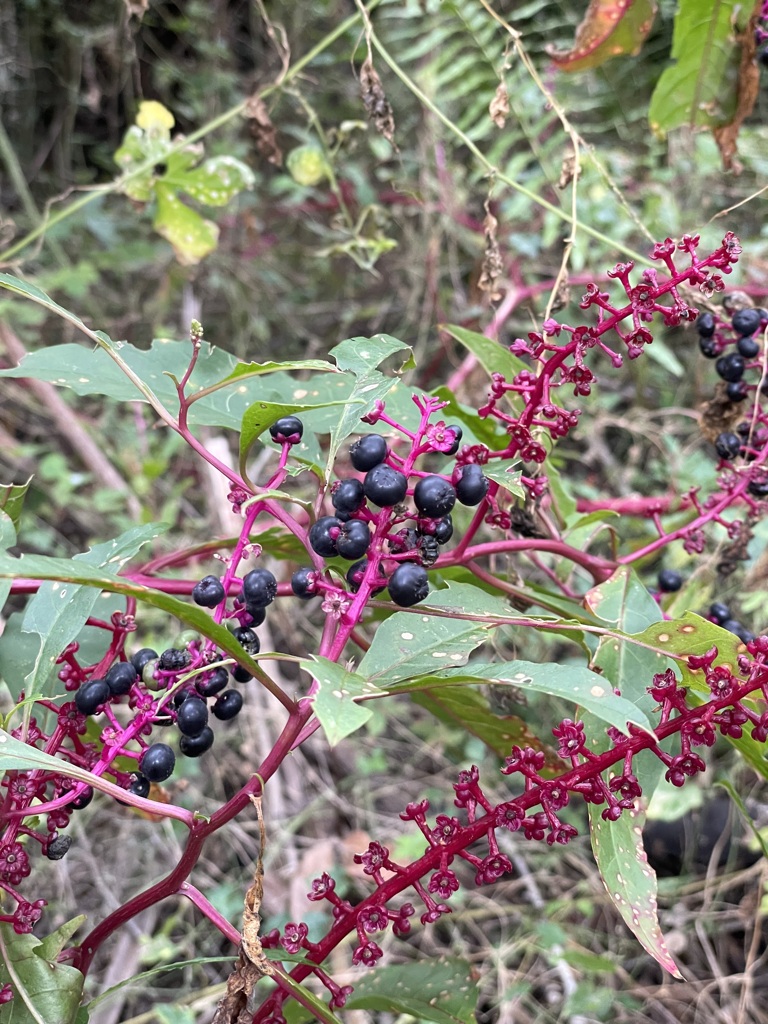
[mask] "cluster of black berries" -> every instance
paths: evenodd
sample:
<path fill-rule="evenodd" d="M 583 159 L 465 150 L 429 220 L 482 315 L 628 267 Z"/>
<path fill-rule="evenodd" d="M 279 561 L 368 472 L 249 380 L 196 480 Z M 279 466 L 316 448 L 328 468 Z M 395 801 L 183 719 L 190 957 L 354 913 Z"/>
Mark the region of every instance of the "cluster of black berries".
<path fill-rule="evenodd" d="M 412 492 L 415 514 L 403 505 L 409 489 L 408 476 L 397 467 L 385 439 L 380 434 L 365 434 L 351 445 L 349 455 L 353 468 L 365 476 L 337 481 L 330 492 L 334 514 L 320 517 L 309 529 L 309 543 L 313 551 L 324 558 L 339 557 L 354 562 L 346 574 L 349 591 L 356 594 L 369 568 L 368 554 L 373 538 L 370 524 L 380 527 L 380 514 L 371 508 L 391 510 L 386 532 L 379 530 L 382 554 L 400 561 L 388 577 L 377 577 L 374 587 L 375 594 L 386 588 L 392 601 L 402 607 L 410 607 L 425 599 L 429 591 L 427 568 L 437 560 L 440 546 L 450 541 L 453 531 L 451 512 L 457 500 L 467 506 L 476 506 L 485 498 L 490 484 L 478 464 L 468 463 L 456 467 L 451 479 L 440 475 L 425 475 L 418 478 Z M 292 575 L 292 591 L 300 598 L 309 599 L 318 592 L 319 575 L 309 568 L 300 568 Z M 273 438 L 284 443 L 296 443 L 302 432 L 301 422 L 295 417 L 286 417 L 269 428 Z M 458 425 L 450 425 L 444 429 L 452 441 L 441 453 L 452 457 L 458 450 L 463 432 Z M 415 519 L 415 527 L 395 528 Z"/>
<path fill-rule="evenodd" d="M 723 628 L 734 634 L 744 643 L 749 643 L 755 639 L 755 635 L 743 625 L 740 621 L 733 617 L 730 608 L 722 602 L 714 602 L 709 609 L 709 618 Z"/>
<path fill-rule="evenodd" d="M 755 336 L 760 329 L 768 326 L 768 311 L 761 308 L 745 307 L 734 312 L 729 325 L 721 324 L 712 312 L 702 312 L 696 320 L 695 327 L 699 337 L 699 349 L 705 357 L 716 359 L 715 370 L 726 384 L 726 395 L 731 402 L 741 402 L 747 397 L 750 387 L 743 378 L 746 370 L 760 366 L 755 360 L 761 354 L 761 345 Z M 735 351 L 725 351 L 735 344 Z"/>

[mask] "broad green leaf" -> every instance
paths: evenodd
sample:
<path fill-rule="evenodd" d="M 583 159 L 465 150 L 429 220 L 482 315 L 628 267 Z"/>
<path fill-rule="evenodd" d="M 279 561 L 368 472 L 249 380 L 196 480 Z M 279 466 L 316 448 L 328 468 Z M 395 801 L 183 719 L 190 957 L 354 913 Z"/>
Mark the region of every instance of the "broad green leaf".
<path fill-rule="evenodd" d="M 171 185 L 207 206 L 216 207 L 225 205 L 242 191 L 252 188 L 255 183 L 255 177 L 249 167 L 241 161 L 229 156 L 224 155 L 206 159 L 201 166 L 184 174 L 174 174 L 171 167 L 162 180 L 164 184 Z"/>
<path fill-rule="evenodd" d="M 592 848 L 606 891 L 627 925 L 646 951 L 666 970 L 678 979 L 682 977 L 665 943 L 657 918 L 656 877 L 648 863 L 642 840 L 643 813 L 625 812 L 615 823 L 602 820 L 600 806 L 589 805 Z"/>
<path fill-rule="evenodd" d="M 487 699 L 481 692 L 468 686 L 454 685 L 451 678 L 449 686 L 442 677 L 430 676 L 418 681 L 419 690 L 411 695 L 414 702 L 427 710 L 441 721 L 461 728 L 480 739 L 488 748 L 501 758 L 508 756 L 514 745 L 542 749 L 542 743 L 529 729 L 525 722 L 517 716 L 500 716 L 492 713 Z M 465 681 L 485 685 L 487 680 L 471 676 Z M 562 770 L 562 762 L 557 758 L 557 766 Z"/>
<path fill-rule="evenodd" d="M 732 117 L 737 103 L 739 52 L 733 25 L 738 12 L 746 7 L 738 0 L 680 0 L 675 19 L 671 54 L 674 64 L 663 71 L 652 96 L 648 116 L 651 130 L 662 137 L 671 129 L 685 125 L 695 128 L 715 127 L 728 123 Z"/>
<path fill-rule="evenodd" d="M 412 356 L 410 347 L 400 340 L 385 334 L 377 334 L 370 337 L 355 337 L 339 342 L 330 352 L 340 370 L 346 370 L 358 375 L 364 375 L 377 368 L 390 356 L 406 350 L 409 354 L 408 364 Z"/>
<path fill-rule="evenodd" d="M 118 576 L 96 567 L 90 567 L 79 561 L 35 555 L 22 555 L 18 559 L 0 551 L 0 579 L 24 577 L 87 585 L 116 593 L 130 595 L 140 601 L 167 612 L 211 639 L 222 650 L 254 675 L 259 675 L 259 668 L 233 636 L 228 629 L 215 623 L 210 615 L 201 608 L 147 587 L 135 584 L 126 578 Z"/>
<path fill-rule="evenodd" d="M 10 547 L 16 545 L 16 532 L 12 519 L 4 512 L 0 510 L 0 550 L 5 551 Z M 0 612 L 4 606 L 11 589 L 12 583 L 10 580 L 4 581 L 0 581 Z"/>
<path fill-rule="evenodd" d="M 225 387 L 235 382 L 239 382 L 244 378 L 277 372 L 291 373 L 301 370 L 311 370 L 331 372 L 338 372 L 336 366 L 324 360 L 314 359 L 306 360 L 293 360 L 285 362 L 268 361 L 261 363 L 254 362 L 244 363 L 238 363 L 227 377 L 205 390 L 209 391 Z"/>
<path fill-rule="evenodd" d="M 87 919 L 86 915 L 82 914 L 67 921 L 54 931 L 43 938 L 37 950 L 37 954 L 47 960 L 55 960 L 59 954 L 67 945 L 72 937 L 84 923 Z"/>
<path fill-rule="evenodd" d="M 354 385 L 340 418 L 332 428 L 326 466 L 326 480 L 330 478 L 339 448 L 345 439 L 356 430 L 359 429 L 361 417 L 367 415 L 374 407 L 377 400 L 383 400 L 396 384 L 393 379 L 375 370 L 356 376 Z"/>
<path fill-rule="evenodd" d="M 478 978 L 471 964 L 466 960 L 445 956 L 431 959 L 426 970 L 423 962 L 417 962 L 376 968 L 355 979 L 354 992 L 346 1004 L 346 1010 L 362 1009 L 394 1014 L 404 1014 L 419 1021 L 429 1021 L 438 1024 L 474 1024 L 478 993 Z"/>
<path fill-rule="evenodd" d="M 285 404 L 262 401 L 255 402 L 245 411 L 241 425 L 239 442 L 240 456 L 240 473 L 245 474 L 247 456 L 254 441 L 271 425 L 283 416 L 299 414 L 322 407 L 339 406 L 344 409 L 343 416 L 347 413 L 348 401 L 331 400 L 317 404 Z M 308 447 L 296 446 L 296 456 L 305 462 Z"/>
<path fill-rule="evenodd" d="M 652 26 L 657 7 L 656 0 L 592 0 L 577 30 L 573 47 L 566 52 L 548 48 L 549 56 L 561 70 L 571 72 L 597 67 L 610 59 L 623 54 L 636 55 L 639 51 Z"/>
<path fill-rule="evenodd" d="M 592 713 L 595 717 L 616 727 L 626 734 L 628 721 L 647 731 L 653 731 L 649 717 L 628 700 L 613 693 L 612 689 L 601 676 L 582 665 L 566 665 L 555 663 L 539 664 L 517 660 L 504 663 L 472 662 L 468 669 L 447 669 L 443 672 L 430 674 L 429 680 L 443 680 L 447 683 L 502 683 L 525 691 L 530 690 L 556 696 Z"/>
<path fill-rule="evenodd" d="M 0 273 L 0 286 L 14 293 L 31 300 L 70 321 L 80 326 L 84 326 L 83 322 L 68 310 L 56 303 L 43 291 L 35 285 L 8 274 Z M 7 371 L 2 371 L 7 375 L 14 375 Z"/>
<path fill-rule="evenodd" d="M 0 1024 L 73 1024 L 82 995 L 84 976 L 73 967 L 44 959 L 39 953 L 41 941 L 32 934 L 16 935 L 8 924 L 2 923 L 0 929 L 0 986 L 10 983 L 14 991 L 14 999 L 0 1007 Z"/>
<path fill-rule="evenodd" d="M 473 354 L 488 374 L 499 373 L 509 382 L 522 370 L 528 369 L 527 364 L 518 357 L 512 354 L 507 347 L 481 334 L 462 327 L 449 325 L 440 325 L 440 329 L 459 342 Z M 509 394 L 508 398 L 514 404 L 516 400 L 515 394 Z"/>
<path fill-rule="evenodd" d="M 377 627 L 371 646 L 364 656 L 357 670 L 358 674 L 385 689 L 399 681 L 426 674 L 433 674 L 439 669 L 466 664 L 471 652 L 488 638 L 489 627 L 483 624 L 466 620 L 400 612 L 391 616 Z"/>
<path fill-rule="evenodd" d="M 15 530 L 18 531 L 24 499 L 31 483 L 32 476 L 23 484 L 12 484 L 4 485 L 0 484 L 0 509 L 5 515 L 9 517 Z"/>
<path fill-rule="evenodd" d="M 665 969 L 679 977 L 677 969 L 666 947 L 657 916 L 657 888 L 655 872 L 649 867 L 641 836 L 647 806 L 663 774 L 664 764 L 653 754 L 633 758 L 633 770 L 643 790 L 645 804 L 636 812 L 624 812 L 617 822 L 605 822 L 601 817 L 602 806 L 589 805 L 590 827 L 593 849 L 602 880 L 613 903 L 627 925 L 643 946 Z M 607 679 L 640 710 L 655 720 L 653 700 L 647 690 L 655 673 L 666 669 L 669 660 L 655 651 L 626 640 L 602 638 L 594 662 L 597 667 L 602 668 Z M 663 618 L 660 608 L 631 569 L 620 568 L 610 579 L 587 594 L 585 603 L 595 614 L 624 632 L 635 634 Z M 607 737 L 596 729 L 594 719 L 585 715 L 585 729 L 592 749 L 598 751 L 607 749 Z"/>
<path fill-rule="evenodd" d="M 181 200 L 173 190 L 158 182 L 155 187 L 157 208 L 153 223 L 154 229 L 172 245 L 178 262 L 185 266 L 197 264 L 216 249 L 219 233 L 218 226 L 213 222 L 204 218 Z"/>
<path fill-rule="evenodd" d="M 331 746 L 335 746 L 339 741 L 362 727 L 372 714 L 371 710 L 356 703 L 360 698 L 380 693 L 377 687 L 362 676 L 346 670 L 341 666 L 323 657 L 314 656 L 310 659 L 303 659 L 300 663 L 319 685 L 318 691 L 312 700 L 314 711 L 324 730 Z"/>
<path fill-rule="evenodd" d="M 35 662 L 24 683 L 25 691 L 49 695 L 51 682 L 55 679 L 54 672 L 56 659 L 67 644 L 76 639 L 89 616 L 100 592 L 90 587 L 62 586 L 58 581 L 42 584 L 27 606 L 22 625 L 23 632 L 38 634 L 40 645 Z M 148 524 L 130 529 L 114 540 L 94 546 L 90 551 L 74 556 L 74 560 L 96 567 L 107 567 L 117 572 L 146 544 L 168 529 L 166 524 Z"/>

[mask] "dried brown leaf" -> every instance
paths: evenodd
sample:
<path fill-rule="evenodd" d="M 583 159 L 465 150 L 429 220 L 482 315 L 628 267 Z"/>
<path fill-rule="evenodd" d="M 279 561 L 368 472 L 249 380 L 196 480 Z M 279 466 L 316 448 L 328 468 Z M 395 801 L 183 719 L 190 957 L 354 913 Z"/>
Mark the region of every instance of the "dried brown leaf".
<path fill-rule="evenodd" d="M 369 55 L 363 63 L 360 70 L 360 80 L 361 96 L 369 119 L 373 121 L 376 130 L 397 150 L 394 138 L 395 125 L 392 107 L 386 97 L 381 80 L 373 65 Z"/>
<path fill-rule="evenodd" d="M 270 117 L 264 102 L 258 94 L 254 94 L 246 100 L 244 107 L 244 116 L 249 120 L 249 127 L 258 151 L 272 164 L 276 166 L 281 166 L 283 161 L 283 154 L 276 140 L 276 129 Z"/>
<path fill-rule="evenodd" d="M 490 117 L 499 129 L 503 129 L 510 111 L 508 91 L 505 84 L 502 80 L 498 85 L 493 98 L 490 103 L 489 108 Z"/>
<path fill-rule="evenodd" d="M 760 83 L 760 73 L 755 60 L 756 52 L 755 30 L 759 19 L 759 13 L 755 12 L 752 16 L 744 32 L 739 35 L 738 40 L 742 48 L 739 68 L 737 88 L 737 104 L 733 117 L 729 123 L 713 129 L 713 136 L 720 152 L 725 170 L 731 170 L 738 175 L 744 169 L 736 157 L 737 149 L 736 141 L 743 122 L 751 114 L 757 99 Z"/>
<path fill-rule="evenodd" d="M 486 246 L 477 287 L 487 294 L 490 301 L 496 301 L 500 298 L 500 294 L 497 290 L 497 283 L 503 271 L 503 260 L 497 237 L 498 221 L 490 212 L 488 200 L 485 204 L 486 214 L 484 221 L 484 230 Z"/>

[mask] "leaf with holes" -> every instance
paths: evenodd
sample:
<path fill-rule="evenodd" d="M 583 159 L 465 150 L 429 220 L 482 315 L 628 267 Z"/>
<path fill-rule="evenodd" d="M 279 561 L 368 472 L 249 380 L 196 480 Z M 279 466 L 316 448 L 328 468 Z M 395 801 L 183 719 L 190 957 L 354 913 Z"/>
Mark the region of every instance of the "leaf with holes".
<path fill-rule="evenodd" d="M 548 52 L 555 64 L 563 71 L 571 72 L 594 68 L 617 56 L 624 54 L 634 55 L 638 53 L 652 26 L 657 8 L 656 0 L 592 0 L 577 30 L 573 48 L 562 52 L 548 46 Z"/>
<path fill-rule="evenodd" d="M 323 657 L 313 655 L 311 659 L 303 659 L 300 663 L 318 684 L 319 689 L 312 699 L 314 711 L 324 730 L 331 746 L 335 746 L 339 741 L 362 727 L 372 714 L 371 710 L 356 703 L 360 698 L 374 696 L 382 692 L 376 686 L 361 675 L 346 671 L 343 667 Z"/>
<path fill-rule="evenodd" d="M 646 951 L 666 970 L 676 978 L 682 977 L 667 947 L 658 923 L 655 872 L 650 868 L 643 845 L 641 831 L 645 815 L 626 812 L 615 823 L 602 820 L 600 806 L 589 805 L 592 847 L 606 891 L 625 922 Z"/>

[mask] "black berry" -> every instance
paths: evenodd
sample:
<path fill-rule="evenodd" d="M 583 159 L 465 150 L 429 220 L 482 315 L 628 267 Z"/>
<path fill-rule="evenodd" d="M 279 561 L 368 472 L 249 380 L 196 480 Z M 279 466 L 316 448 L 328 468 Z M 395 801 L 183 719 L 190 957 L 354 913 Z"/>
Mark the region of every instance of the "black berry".
<path fill-rule="evenodd" d="M 255 655 L 259 653 L 260 649 L 260 642 L 258 637 L 254 630 L 250 627 L 238 627 L 233 630 L 233 635 L 244 649 L 251 655 Z"/>
<path fill-rule="evenodd" d="M 161 669 L 167 671 L 179 671 L 186 667 L 191 661 L 191 657 L 188 651 L 182 650 L 175 648 L 170 648 L 161 653 L 158 660 L 158 664 Z"/>
<path fill-rule="evenodd" d="M 451 432 L 453 435 L 453 441 L 449 449 L 445 450 L 443 454 L 450 456 L 455 455 L 459 448 L 463 434 L 462 428 L 459 425 L 453 424 L 446 427 L 446 432 Z"/>
<path fill-rule="evenodd" d="M 182 734 L 187 737 L 198 736 L 207 724 L 208 720 L 208 710 L 206 702 L 201 698 L 193 696 L 183 702 L 177 713 L 177 727 Z"/>
<path fill-rule="evenodd" d="M 682 575 L 676 571 L 668 569 L 664 569 L 659 572 L 657 582 L 659 590 L 665 592 L 676 592 L 682 587 L 683 579 Z"/>
<path fill-rule="evenodd" d="M 312 598 L 315 594 L 316 572 L 310 568 L 302 567 L 295 571 L 291 578 L 291 587 L 294 594 L 301 599 L 308 600 Z"/>
<path fill-rule="evenodd" d="M 196 736 L 182 735 L 179 745 L 181 753 L 188 757 L 199 757 L 211 747 L 214 741 L 214 734 L 211 728 L 206 725 Z"/>
<path fill-rule="evenodd" d="M 739 402 L 744 400 L 748 394 L 748 389 L 746 383 L 742 380 L 734 382 L 729 382 L 726 387 L 726 394 L 728 399 L 732 402 Z"/>
<path fill-rule="evenodd" d="M 733 619 L 727 619 L 720 624 L 724 630 L 725 629 L 737 636 L 742 642 L 747 643 L 754 639 L 754 634 L 745 627 L 740 621 Z"/>
<path fill-rule="evenodd" d="M 447 515 L 441 519 L 434 529 L 434 536 L 440 545 L 447 543 L 451 538 L 453 534 L 453 524 L 451 515 Z"/>
<path fill-rule="evenodd" d="M 90 804 L 94 795 L 94 789 L 90 786 L 86 786 L 83 790 L 68 806 L 69 809 L 76 810 L 82 810 Z"/>
<path fill-rule="evenodd" d="M 365 497 L 362 482 L 354 477 L 337 482 L 332 489 L 331 498 L 334 508 L 338 513 L 351 514 L 358 510 L 364 502 Z"/>
<path fill-rule="evenodd" d="M 207 698 L 215 695 L 222 691 L 228 683 L 229 676 L 225 668 L 221 666 L 211 672 L 209 676 L 196 679 L 195 687 L 197 691 L 202 697 Z"/>
<path fill-rule="evenodd" d="M 250 608 L 263 608 L 273 602 L 277 594 L 277 581 L 273 573 L 268 569 L 261 567 L 252 570 L 246 574 L 243 580 L 242 591 L 245 604 Z"/>
<path fill-rule="evenodd" d="M 731 618 L 730 608 L 721 602 L 715 602 L 710 605 L 709 614 L 718 624 L 722 624 L 726 620 Z"/>
<path fill-rule="evenodd" d="M 143 648 L 138 651 L 132 656 L 130 660 L 139 675 L 141 675 L 146 664 L 150 661 L 158 658 L 158 654 L 155 650 L 148 648 Z"/>
<path fill-rule="evenodd" d="M 735 312 L 732 317 L 732 327 L 740 336 L 750 336 L 756 332 L 760 325 L 761 315 L 759 309 L 749 308 L 745 308 Z"/>
<path fill-rule="evenodd" d="M 729 432 L 723 432 L 718 435 L 715 441 L 715 447 L 718 455 L 725 460 L 731 460 L 737 457 L 742 446 L 742 440 L 737 434 Z"/>
<path fill-rule="evenodd" d="M 368 471 L 364 480 L 364 491 L 367 498 L 374 504 L 380 507 L 390 507 L 400 504 L 405 497 L 407 489 L 407 479 L 404 474 L 384 464 L 378 464 Z"/>
<path fill-rule="evenodd" d="M 140 759 L 139 766 L 141 773 L 151 782 L 157 783 L 162 782 L 169 778 L 175 768 L 175 755 L 171 747 L 163 743 L 154 743 L 145 750 Z"/>
<path fill-rule="evenodd" d="M 384 438 L 376 433 L 361 436 L 350 448 L 349 455 L 354 468 L 360 472 L 367 472 L 384 461 L 388 453 L 388 447 Z"/>
<path fill-rule="evenodd" d="M 192 597 L 195 603 L 201 606 L 211 608 L 215 607 L 223 601 L 225 597 L 225 591 L 220 579 L 213 575 L 208 575 L 198 582 L 194 587 L 192 591 Z"/>
<path fill-rule="evenodd" d="M 745 369 L 745 361 L 743 357 L 735 353 L 731 353 L 720 357 L 715 364 L 715 369 L 718 375 L 724 380 L 731 382 L 736 382 L 741 380 Z"/>
<path fill-rule="evenodd" d="M 303 434 L 303 423 L 297 416 L 287 416 L 280 419 L 270 426 L 269 431 L 272 439 L 278 443 L 293 445 L 299 443 Z"/>
<path fill-rule="evenodd" d="M 213 705 L 212 710 L 213 716 L 220 720 L 229 720 L 235 717 L 240 711 L 243 705 L 243 697 L 237 690 L 228 690 L 221 694 L 217 699 Z"/>
<path fill-rule="evenodd" d="M 146 798 L 150 791 L 150 782 L 148 778 L 142 774 L 136 773 L 128 789 L 128 792 L 139 797 Z"/>
<path fill-rule="evenodd" d="M 412 528 L 404 528 L 389 537 L 389 548 L 392 553 L 402 553 L 415 550 L 419 542 L 419 534 L 417 530 Z"/>
<path fill-rule="evenodd" d="M 410 607 L 424 600 L 429 592 L 428 576 L 426 570 L 421 566 L 411 563 L 403 563 L 396 568 L 388 582 L 388 588 L 391 599 L 396 604 L 402 607 Z"/>
<path fill-rule="evenodd" d="M 46 857 L 53 861 L 61 860 L 66 854 L 71 846 L 72 840 L 71 836 L 60 835 L 49 842 L 46 848 Z"/>
<path fill-rule="evenodd" d="M 701 338 L 710 338 L 714 334 L 716 326 L 716 322 L 712 313 L 708 312 L 702 312 L 698 317 L 695 323 L 695 328 Z"/>
<path fill-rule="evenodd" d="M 421 478 L 415 486 L 413 496 L 417 508 L 422 515 L 431 518 L 440 518 L 450 512 L 456 501 L 456 491 L 451 483 L 440 476 L 433 475 Z"/>
<path fill-rule="evenodd" d="M 318 519 L 311 527 L 309 533 L 309 543 L 313 550 L 322 557 L 331 557 L 337 554 L 336 539 L 339 530 L 342 525 L 341 521 L 333 516 L 325 516 Z"/>
<path fill-rule="evenodd" d="M 470 463 L 458 468 L 455 477 L 456 481 L 455 485 L 457 500 L 467 506 L 474 506 L 479 504 L 486 496 L 489 486 L 489 480 L 483 474 L 480 466 L 474 463 Z"/>
<path fill-rule="evenodd" d="M 81 685 L 75 695 L 75 704 L 80 713 L 87 716 L 93 715 L 99 707 L 107 702 L 110 696 L 110 689 L 105 679 L 94 679 Z"/>
<path fill-rule="evenodd" d="M 369 564 L 368 559 L 362 559 L 351 566 L 346 574 L 346 578 L 349 588 L 352 593 L 357 593 L 361 585 Z M 372 590 L 372 595 L 376 595 L 386 589 L 384 585 L 380 585 Z"/>
<path fill-rule="evenodd" d="M 760 344 L 752 337 L 747 336 L 745 337 L 740 337 L 737 343 L 737 349 L 739 354 L 746 359 L 751 359 L 758 355 L 760 351 Z"/>
<path fill-rule="evenodd" d="M 118 662 L 112 666 L 106 674 L 105 680 L 112 695 L 120 695 L 128 693 L 138 677 L 136 667 L 130 662 Z"/>
<path fill-rule="evenodd" d="M 251 622 L 249 624 L 253 629 L 263 624 L 266 618 L 266 611 L 264 607 L 255 607 L 250 605 L 246 605 L 246 610 L 251 618 Z"/>
<path fill-rule="evenodd" d="M 755 497 L 762 498 L 768 496 L 768 477 L 754 478 L 747 484 L 747 489 L 750 494 Z"/>
<path fill-rule="evenodd" d="M 359 559 L 367 552 L 371 538 L 370 531 L 367 523 L 360 520 L 354 519 L 342 524 L 336 543 L 337 551 L 342 558 L 352 560 Z"/>
<path fill-rule="evenodd" d="M 232 668 L 232 675 L 235 681 L 241 683 L 247 683 L 253 678 L 252 674 L 248 672 L 248 670 L 239 665 Z"/>
<path fill-rule="evenodd" d="M 701 354 L 708 358 L 716 358 L 719 353 L 719 347 L 715 338 L 711 337 L 699 337 L 699 347 Z"/>

